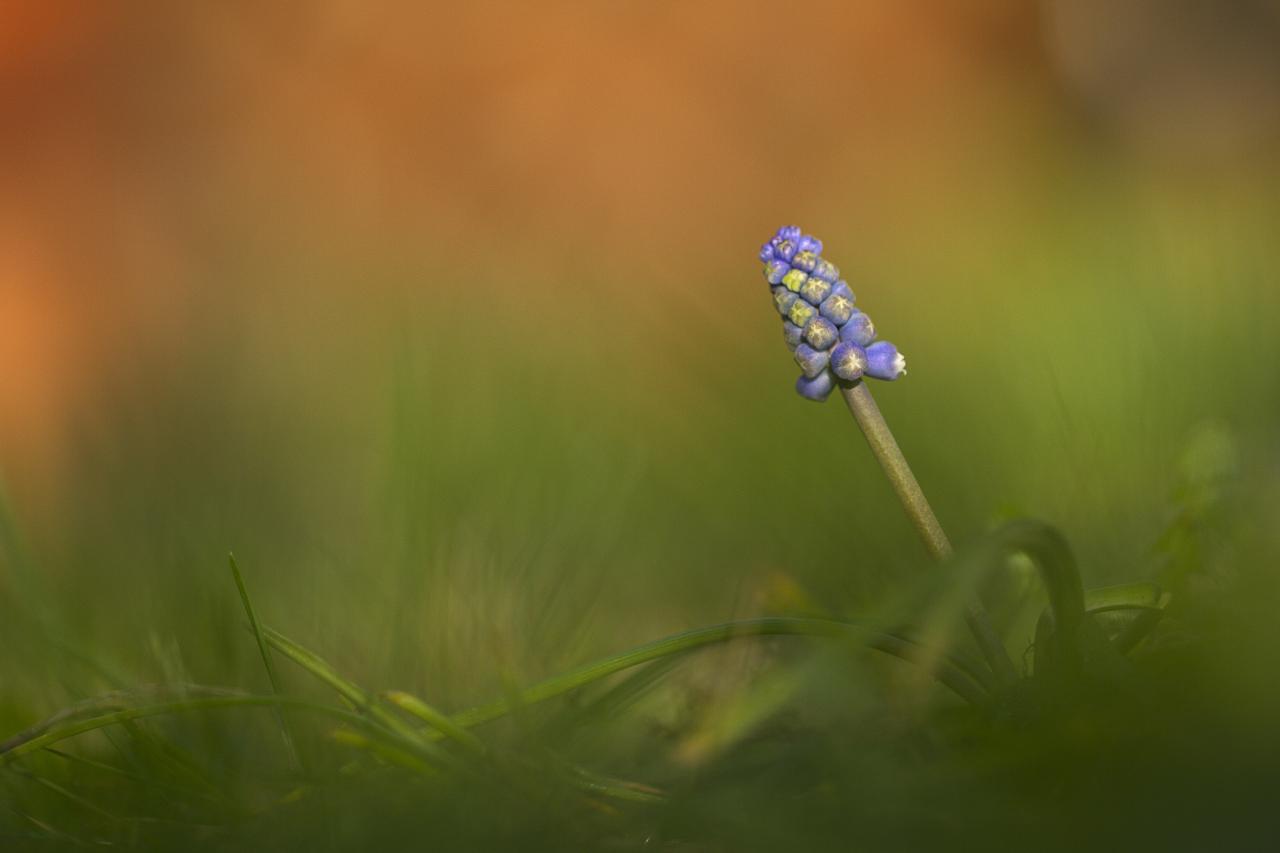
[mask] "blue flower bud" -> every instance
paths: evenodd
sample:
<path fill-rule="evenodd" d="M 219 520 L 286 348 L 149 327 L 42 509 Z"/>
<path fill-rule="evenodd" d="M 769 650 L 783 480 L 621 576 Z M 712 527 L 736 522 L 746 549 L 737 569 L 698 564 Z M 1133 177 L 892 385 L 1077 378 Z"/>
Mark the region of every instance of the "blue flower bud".
<path fill-rule="evenodd" d="M 870 317 L 861 311 L 855 311 L 849 319 L 840 329 L 840 339 L 860 346 L 865 347 L 875 340 L 876 332 Z"/>
<path fill-rule="evenodd" d="M 821 254 L 823 247 L 822 241 L 811 235 L 802 235 L 796 239 L 799 251 L 806 252 L 811 252 L 815 255 Z"/>
<path fill-rule="evenodd" d="M 830 355 L 830 367 L 833 373 L 842 380 L 851 381 L 859 379 L 866 371 L 868 364 L 868 357 L 866 351 L 855 343 L 841 342 L 832 349 Z"/>
<path fill-rule="evenodd" d="M 852 299 L 842 293 L 833 292 L 819 305 L 819 311 L 821 315 L 838 326 L 843 326 L 850 318 L 854 312 L 854 304 Z"/>
<path fill-rule="evenodd" d="M 825 370 L 829 361 L 829 353 L 817 350 L 805 343 L 800 343 L 794 351 L 794 358 L 806 378 L 813 379 Z"/>
<path fill-rule="evenodd" d="M 781 279 L 781 283 L 793 292 L 798 293 L 808 278 L 807 274 L 800 270 L 796 269 L 789 269 Z"/>
<path fill-rule="evenodd" d="M 767 260 L 764 265 L 764 276 L 770 285 L 777 285 L 782 283 L 784 276 L 790 271 L 790 267 L 786 262 L 779 259 Z"/>
<path fill-rule="evenodd" d="M 845 281 L 841 280 L 833 284 L 832 294 L 842 294 L 846 296 L 851 303 L 856 301 L 855 296 Z"/>
<path fill-rule="evenodd" d="M 797 243 L 801 240 L 802 232 L 800 226 L 790 225 L 779 228 L 774 238 L 779 241 L 785 240 Z"/>
<path fill-rule="evenodd" d="M 818 316 L 809 320 L 803 328 L 804 332 L 804 340 L 816 349 L 823 350 L 830 349 L 838 340 L 838 331 L 834 324 L 825 318 Z"/>
<path fill-rule="evenodd" d="M 820 279 L 810 276 L 801 287 L 799 293 L 802 297 L 812 305 L 816 306 L 823 302 L 830 293 L 831 287 L 829 283 Z"/>
<path fill-rule="evenodd" d="M 811 271 L 811 275 L 831 283 L 835 283 L 839 278 L 839 270 L 831 263 L 824 258 L 818 257 L 814 267 Z"/>
<path fill-rule="evenodd" d="M 774 246 L 772 240 L 762 245 L 759 254 L 759 259 L 763 262 L 767 262 L 774 259 Z"/>
<path fill-rule="evenodd" d="M 779 285 L 772 288 L 775 305 L 778 311 L 782 316 L 786 317 L 792 305 L 799 297 L 784 286 Z"/>
<path fill-rule="evenodd" d="M 802 341 L 803 329 L 790 321 L 783 319 L 783 333 L 786 344 L 790 350 L 794 351 Z"/>
<path fill-rule="evenodd" d="M 818 257 L 816 254 L 810 251 L 798 251 L 791 260 L 791 265 L 796 268 L 803 270 L 807 273 L 811 273 L 815 268 Z"/>
<path fill-rule="evenodd" d="M 880 341 L 866 348 L 867 363 L 866 374 L 876 378 L 889 381 L 895 380 L 906 373 L 906 362 L 904 357 L 891 342 Z"/>
<path fill-rule="evenodd" d="M 830 372 L 824 371 L 816 377 L 811 379 L 803 375 L 798 378 L 795 385 L 797 393 L 806 399 L 818 402 L 822 402 L 828 397 L 835 386 L 834 378 Z"/>
<path fill-rule="evenodd" d="M 797 246 L 794 241 L 787 239 L 782 239 L 774 244 L 774 257 L 790 262 L 797 252 Z"/>
<path fill-rule="evenodd" d="M 788 312 L 788 318 L 796 325 L 803 329 L 809 321 L 817 315 L 817 309 L 810 305 L 802 299 L 796 299 L 792 304 Z"/>

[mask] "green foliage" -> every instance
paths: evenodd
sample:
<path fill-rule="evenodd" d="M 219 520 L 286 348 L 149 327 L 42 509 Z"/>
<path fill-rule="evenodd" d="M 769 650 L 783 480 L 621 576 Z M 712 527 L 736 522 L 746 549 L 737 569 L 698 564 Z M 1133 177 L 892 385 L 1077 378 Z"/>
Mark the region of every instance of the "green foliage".
<path fill-rule="evenodd" d="M 560 305 L 542 305 L 536 273 L 509 270 L 525 300 L 467 329 L 435 300 L 343 301 L 298 289 L 222 309 L 163 371 L 111 382 L 75 425 L 62 496 L 52 517 L 10 499 L 26 523 L 0 520 L 0 737 L 8 738 L 0 779 L 0 850 L 106 844 L 137 850 L 546 849 L 1081 849 L 1103 840 L 1139 848 L 1239 849 L 1263 829 L 1279 774 L 1280 646 L 1275 432 L 1280 405 L 1274 247 L 1238 228 L 1208 234 L 1199 219 L 1152 224 L 1064 191 L 1054 209 L 1007 238 L 1022 253 L 995 262 L 963 244 L 859 271 L 892 282 L 875 304 L 913 359 L 911 381 L 882 392 L 879 402 L 959 551 L 947 567 L 930 566 L 844 411 L 793 402 L 765 313 L 727 320 L 718 301 L 669 309 L 653 282 L 586 283 L 570 337 Z M 1016 685 L 1000 685 L 966 635 L 966 603 L 979 593 L 1019 669 Z M 264 281 L 311 276 L 302 263 L 241 271 Z M 989 524 L 1007 505 L 1053 526 Z M 243 562 L 232 583 L 221 556 L 232 547 Z M 1252 225 L 1269 236 L 1276 219 L 1268 207 Z"/>

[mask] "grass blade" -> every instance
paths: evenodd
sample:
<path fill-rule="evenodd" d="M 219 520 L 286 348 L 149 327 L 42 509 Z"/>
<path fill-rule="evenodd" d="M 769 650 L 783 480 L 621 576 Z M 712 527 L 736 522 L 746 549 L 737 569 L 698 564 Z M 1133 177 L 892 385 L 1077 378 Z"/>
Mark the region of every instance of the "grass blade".
<path fill-rule="evenodd" d="M 228 557 L 230 569 L 240 596 L 242 604 L 255 637 L 273 694 L 283 695 L 266 639 L 236 559 L 233 553 L 229 553 Z M 296 739 L 283 709 L 276 707 L 275 712 L 291 762 L 298 769 L 303 770 L 301 758 L 296 746 Z"/>
<path fill-rule="evenodd" d="M 520 691 L 512 697 L 469 709 L 453 716 L 453 722 L 460 726 L 470 727 L 500 718 L 518 708 L 549 700 L 616 673 L 645 663 L 698 648 L 745 637 L 792 635 L 862 641 L 872 648 L 910 662 L 926 660 L 935 678 L 965 700 L 977 706 L 985 705 L 989 697 L 983 686 L 945 655 L 939 658 L 906 638 L 854 622 L 806 617 L 762 617 L 699 628 L 657 640 L 535 684 Z"/>
<path fill-rule="evenodd" d="M 0 767 L 26 755 L 79 734 L 139 719 L 193 711 L 253 707 L 285 707 L 303 709 L 335 718 L 395 743 L 422 751 L 420 741 L 405 739 L 364 715 L 341 708 L 284 696 L 247 694 L 213 688 L 204 696 L 125 707 L 85 717 L 67 717 L 61 714 L 6 742 L 7 746 L 0 749 Z"/>
<path fill-rule="evenodd" d="M 373 694 L 342 676 L 326 661 L 314 653 L 280 633 L 266 626 L 262 626 L 263 636 L 270 645 L 337 692 L 359 712 L 370 716 L 382 726 L 407 740 L 414 742 L 435 761 L 440 764 L 456 766 L 456 759 L 429 740 L 425 739 L 410 725 L 381 705 Z"/>
<path fill-rule="evenodd" d="M 1160 608 L 1164 594 L 1160 585 L 1152 582 L 1136 582 L 1087 590 L 1084 595 L 1084 607 L 1089 614 L 1116 609 L 1147 608 Z"/>
<path fill-rule="evenodd" d="M 485 750 L 483 742 L 474 734 L 456 723 L 452 718 L 414 696 L 402 691 L 387 691 L 381 695 L 389 703 L 422 720 L 444 735 L 454 740 L 477 754 L 482 754 Z"/>
<path fill-rule="evenodd" d="M 331 737 L 341 744 L 363 750 L 387 762 L 424 775 L 433 775 L 437 772 L 433 766 L 424 761 L 416 754 L 394 745 L 367 736 L 361 733 L 348 729 L 339 729 L 331 732 Z"/>

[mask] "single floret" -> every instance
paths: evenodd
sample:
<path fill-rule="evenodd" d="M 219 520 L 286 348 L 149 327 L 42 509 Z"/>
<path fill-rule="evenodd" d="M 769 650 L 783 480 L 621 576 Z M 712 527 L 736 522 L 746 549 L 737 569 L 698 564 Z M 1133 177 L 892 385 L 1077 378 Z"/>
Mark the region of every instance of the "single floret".
<path fill-rule="evenodd" d="M 810 251 L 798 251 L 791 260 L 792 267 L 803 270 L 807 273 L 812 273 L 818 260 L 817 254 Z"/>
<path fill-rule="evenodd" d="M 864 347 L 868 346 L 876 338 L 876 330 L 869 316 L 861 311 L 855 311 L 846 323 L 840 328 L 840 339 Z"/>
<path fill-rule="evenodd" d="M 779 313 L 783 316 L 787 316 L 792 306 L 800 297 L 783 286 L 779 285 L 772 288 L 772 292 L 775 305 Z"/>
<path fill-rule="evenodd" d="M 801 287 L 799 292 L 800 296 L 811 304 L 816 306 L 821 304 L 828 296 L 831 290 L 831 285 L 827 282 L 816 277 L 810 276 Z"/>
<path fill-rule="evenodd" d="M 799 251 L 811 252 L 816 255 L 820 255 L 823 249 L 823 244 L 819 239 L 810 235 L 800 235 L 793 238 L 797 241 Z M 798 232 L 800 230 L 795 226 L 790 226 Z"/>
<path fill-rule="evenodd" d="M 834 378 L 830 372 L 824 371 L 816 377 L 811 379 L 802 375 L 797 379 L 795 387 L 798 394 L 806 399 L 817 402 L 822 402 L 828 397 L 835 386 Z"/>
<path fill-rule="evenodd" d="M 839 270 L 830 262 L 824 258 L 818 257 L 813 270 L 810 270 L 812 276 L 816 277 L 831 283 L 835 283 L 839 278 Z"/>
<path fill-rule="evenodd" d="M 906 359 L 891 342 L 882 341 L 873 344 L 866 348 L 867 362 L 866 374 L 887 381 L 895 380 L 906 374 Z"/>
<path fill-rule="evenodd" d="M 825 370 L 829 361 L 829 354 L 825 351 L 816 350 L 806 343 L 800 343 L 794 351 L 794 358 L 806 377 L 812 379 Z"/>
<path fill-rule="evenodd" d="M 867 368 L 868 362 L 867 355 L 863 348 L 855 344 L 847 342 L 841 342 L 832 349 L 830 355 L 830 368 L 837 377 L 846 381 L 853 381 L 862 377 Z"/>
<path fill-rule="evenodd" d="M 819 305 L 819 314 L 839 326 L 843 326 L 850 318 L 855 310 L 853 300 L 842 293 L 832 293 Z"/>
<path fill-rule="evenodd" d="M 804 325 L 804 340 L 816 349 L 823 350 L 829 349 L 838 341 L 838 331 L 834 324 L 825 318 L 819 316 L 811 319 Z"/>
<path fill-rule="evenodd" d="M 783 280 L 784 276 L 790 271 L 790 267 L 785 261 L 778 259 L 768 259 L 764 264 L 763 272 L 766 279 L 771 286 L 780 284 Z"/>
<path fill-rule="evenodd" d="M 791 269 L 782 276 L 781 283 L 793 292 L 798 293 L 806 282 L 808 278 L 807 274 L 800 270 L 796 269 Z"/>
<path fill-rule="evenodd" d="M 791 306 L 788 312 L 788 318 L 794 323 L 802 328 L 814 317 L 817 315 L 817 309 L 810 305 L 802 299 L 797 299 Z"/>

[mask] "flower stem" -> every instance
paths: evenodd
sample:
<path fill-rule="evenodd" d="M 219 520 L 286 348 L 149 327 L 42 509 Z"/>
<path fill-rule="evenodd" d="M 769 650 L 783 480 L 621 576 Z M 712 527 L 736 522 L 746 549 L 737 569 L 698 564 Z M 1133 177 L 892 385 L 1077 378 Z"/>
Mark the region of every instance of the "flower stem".
<path fill-rule="evenodd" d="M 865 382 L 859 381 L 849 385 L 841 385 L 841 394 L 900 500 L 907 515 L 919 534 L 931 556 L 940 561 L 948 560 L 954 552 L 950 543 Z M 991 669 L 1001 683 L 1009 684 L 1017 679 L 1016 670 L 1005 646 L 992 625 L 988 615 L 980 602 L 974 597 L 966 607 L 966 621 Z"/>

